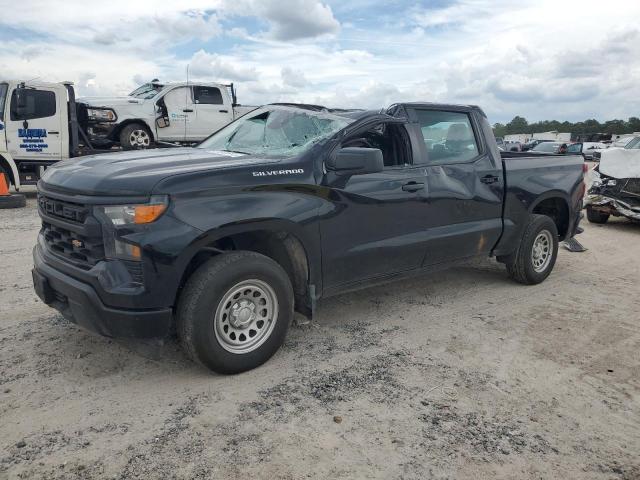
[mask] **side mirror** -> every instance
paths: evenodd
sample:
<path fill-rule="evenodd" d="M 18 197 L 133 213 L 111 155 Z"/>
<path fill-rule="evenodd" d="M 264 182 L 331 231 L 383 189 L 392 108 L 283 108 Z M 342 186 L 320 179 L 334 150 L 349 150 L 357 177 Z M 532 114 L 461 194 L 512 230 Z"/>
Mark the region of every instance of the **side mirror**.
<path fill-rule="evenodd" d="M 339 150 L 336 153 L 327 163 L 327 168 L 339 174 L 344 175 L 350 174 L 351 175 L 382 172 L 384 165 L 382 151 L 379 149 L 355 147 L 347 147 Z"/>

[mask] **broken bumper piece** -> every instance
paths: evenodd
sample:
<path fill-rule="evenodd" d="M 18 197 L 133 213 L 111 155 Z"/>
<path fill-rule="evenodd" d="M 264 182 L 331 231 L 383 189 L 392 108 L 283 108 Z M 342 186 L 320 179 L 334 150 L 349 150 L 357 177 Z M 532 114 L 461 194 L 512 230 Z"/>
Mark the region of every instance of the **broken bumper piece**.
<path fill-rule="evenodd" d="M 623 216 L 633 220 L 640 221 L 640 206 L 632 206 L 621 200 L 603 195 L 592 194 L 587 196 L 584 207 L 591 206 L 599 210 L 615 216 Z"/>

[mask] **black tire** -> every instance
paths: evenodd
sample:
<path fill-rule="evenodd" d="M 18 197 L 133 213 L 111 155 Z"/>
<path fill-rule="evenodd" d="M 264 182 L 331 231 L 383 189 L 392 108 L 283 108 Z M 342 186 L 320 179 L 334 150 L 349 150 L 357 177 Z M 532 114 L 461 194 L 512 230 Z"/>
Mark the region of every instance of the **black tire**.
<path fill-rule="evenodd" d="M 0 196 L 0 209 L 6 209 L 21 208 L 26 206 L 26 199 L 25 195 L 16 193 L 5 196 Z M 4 174 L 4 178 L 6 183 L 7 190 L 11 187 L 10 178 L 8 174 L 4 168 L 0 167 L 0 173 Z"/>
<path fill-rule="evenodd" d="M 586 207 L 587 214 L 587 218 L 590 223 L 603 224 L 607 222 L 611 214 L 601 212 L 601 211 L 594 209 L 590 206 Z"/>
<path fill-rule="evenodd" d="M 177 332 L 184 349 L 190 358 L 213 371 L 224 374 L 235 374 L 255 368 L 267 361 L 281 347 L 293 317 L 294 302 L 293 289 L 289 277 L 279 264 L 265 256 L 254 252 L 242 251 L 235 251 L 218 255 L 207 261 L 194 272 L 187 281 L 179 299 L 177 311 Z M 242 282 L 260 282 L 270 288 L 276 300 L 275 305 L 277 309 L 274 322 L 263 322 L 263 327 L 258 327 L 260 320 L 245 327 L 247 334 L 244 338 L 250 343 L 249 335 L 252 330 L 257 341 L 262 342 L 249 352 L 229 352 L 229 337 L 233 332 L 232 318 L 235 306 L 246 300 L 242 297 L 229 307 L 236 297 L 224 299 L 235 291 Z M 217 319 L 225 317 L 217 312 L 230 312 L 226 321 Z M 222 332 L 225 325 L 232 328 L 229 334 Z M 235 322 L 240 317 L 236 309 Z M 216 325 L 221 325 L 220 329 L 216 329 Z"/>
<path fill-rule="evenodd" d="M 550 217 L 543 215 L 531 215 L 531 219 L 526 228 L 517 251 L 505 260 L 508 273 L 510 277 L 520 283 L 531 285 L 540 283 L 546 279 L 552 271 L 556 261 L 559 241 L 556 225 Z M 548 232 L 547 240 L 549 243 L 547 252 L 551 256 L 541 265 L 537 266 L 533 263 L 541 260 L 534 258 L 534 245 L 543 232 Z"/>
<path fill-rule="evenodd" d="M 153 137 L 147 126 L 137 123 L 133 123 L 125 126 L 121 131 L 119 137 L 121 147 L 125 150 L 145 149 L 154 147 Z M 141 141 L 134 141 L 133 138 L 137 138 Z"/>
<path fill-rule="evenodd" d="M 22 194 L 13 194 L 6 196 L 0 196 L 0 209 L 4 209 L 21 208 L 26 206 L 26 197 Z"/>

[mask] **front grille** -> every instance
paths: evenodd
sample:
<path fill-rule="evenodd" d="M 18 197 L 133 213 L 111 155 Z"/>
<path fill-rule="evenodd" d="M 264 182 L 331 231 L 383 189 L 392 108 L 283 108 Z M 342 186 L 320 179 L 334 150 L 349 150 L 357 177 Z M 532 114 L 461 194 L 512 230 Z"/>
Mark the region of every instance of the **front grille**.
<path fill-rule="evenodd" d="M 78 223 L 83 223 L 89 214 L 91 210 L 86 206 L 70 202 L 67 202 L 42 196 L 38 196 L 38 203 L 40 211 L 44 214 L 72 221 Z"/>
<path fill-rule="evenodd" d="M 640 195 L 640 179 L 636 178 L 631 178 L 633 179 L 628 179 L 625 185 L 622 190 L 622 192 L 634 195 Z"/>
<path fill-rule="evenodd" d="M 69 260 L 78 267 L 89 269 L 105 258 L 105 253 L 100 225 L 95 218 L 91 216 L 91 208 L 92 207 L 39 195 L 38 200 L 39 212 L 42 218 L 42 233 L 48 249 L 59 256 Z"/>
<path fill-rule="evenodd" d="M 102 238 L 94 239 L 43 221 L 42 230 L 45 241 L 50 250 L 57 254 L 72 260 L 76 263 L 89 268 L 93 266 L 104 259 L 104 248 L 102 242 Z"/>

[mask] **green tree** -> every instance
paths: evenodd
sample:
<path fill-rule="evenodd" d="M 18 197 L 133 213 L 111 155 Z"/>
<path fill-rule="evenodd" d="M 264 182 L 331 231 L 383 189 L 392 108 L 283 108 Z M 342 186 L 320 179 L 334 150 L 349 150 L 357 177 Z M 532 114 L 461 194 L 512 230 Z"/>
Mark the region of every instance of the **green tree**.
<path fill-rule="evenodd" d="M 506 130 L 508 134 L 529 133 L 529 125 L 527 121 L 524 117 L 516 116 L 506 125 Z"/>

